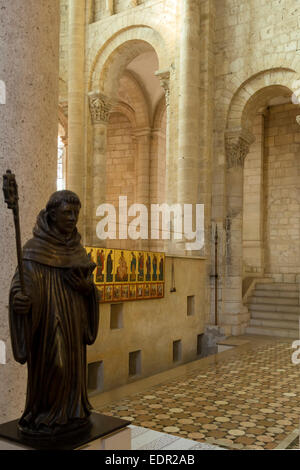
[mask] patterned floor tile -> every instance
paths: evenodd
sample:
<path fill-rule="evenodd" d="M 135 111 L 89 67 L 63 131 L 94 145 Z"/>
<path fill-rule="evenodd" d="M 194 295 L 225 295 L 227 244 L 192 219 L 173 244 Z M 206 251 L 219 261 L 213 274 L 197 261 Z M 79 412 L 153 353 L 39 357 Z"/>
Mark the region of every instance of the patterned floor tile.
<path fill-rule="evenodd" d="M 236 347 L 237 353 L 230 355 L 225 359 L 199 368 L 199 375 L 195 370 L 186 372 L 176 378 L 152 387 L 145 392 L 110 404 L 98 411 L 122 418 L 130 419 L 135 426 L 140 426 L 173 435 L 175 440 L 170 442 L 171 447 L 175 449 L 177 439 L 184 437 L 199 442 L 199 447 L 212 444 L 230 449 L 273 449 L 294 429 L 299 425 L 300 368 L 295 368 L 291 361 L 291 345 L 285 341 L 269 341 L 257 344 L 253 341 L 248 348 Z"/>

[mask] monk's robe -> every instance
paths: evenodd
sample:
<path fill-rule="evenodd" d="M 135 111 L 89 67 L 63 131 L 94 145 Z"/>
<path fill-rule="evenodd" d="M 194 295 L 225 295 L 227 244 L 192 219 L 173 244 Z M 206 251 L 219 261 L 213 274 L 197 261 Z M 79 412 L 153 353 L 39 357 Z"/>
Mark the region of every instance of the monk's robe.
<path fill-rule="evenodd" d="M 24 412 L 19 422 L 20 428 L 25 432 L 60 432 L 86 423 L 90 414 L 91 406 L 88 400 L 86 382 L 86 345 L 91 345 L 96 339 L 99 320 L 97 290 L 94 284 L 91 294 L 84 296 L 72 288 L 65 279 L 65 274 L 71 269 L 80 268 L 86 277 L 90 279 L 95 265 L 90 260 L 80 242 L 80 236 L 75 228 L 71 238 L 67 241 L 49 227 L 45 209 L 39 215 L 33 233 L 33 238 L 27 242 L 23 249 L 24 280 L 26 293 L 32 300 L 32 306 L 28 314 L 17 314 L 13 308 L 13 298 L 21 289 L 18 269 L 12 281 L 10 296 L 10 328 L 13 352 L 16 360 L 22 364 L 27 362 L 28 378 L 26 404 Z"/>

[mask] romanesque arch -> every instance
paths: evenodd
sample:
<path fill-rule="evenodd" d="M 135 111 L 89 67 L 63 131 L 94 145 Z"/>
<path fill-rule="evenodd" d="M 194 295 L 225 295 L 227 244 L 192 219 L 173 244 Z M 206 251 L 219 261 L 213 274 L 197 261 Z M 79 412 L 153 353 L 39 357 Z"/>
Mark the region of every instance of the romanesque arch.
<path fill-rule="evenodd" d="M 297 96 L 300 96 L 299 75 L 297 72 L 291 69 L 276 68 L 263 71 L 246 80 L 236 91 L 233 96 L 229 108 L 227 118 L 227 129 L 236 129 L 240 127 L 244 127 L 248 128 L 247 118 L 253 114 L 253 110 L 258 108 L 263 105 L 263 102 L 278 94 L 277 86 L 288 89 Z"/>
<path fill-rule="evenodd" d="M 118 31 L 115 35 L 110 37 L 99 49 L 95 55 L 90 70 L 89 81 L 88 85 L 89 91 L 98 90 L 110 96 L 115 96 L 116 84 L 128 64 L 138 55 L 153 48 L 157 54 L 159 62 L 160 69 L 169 68 L 170 62 L 166 53 L 166 45 L 164 40 L 160 34 L 149 26 L 133 26 Z"/>
<path fill-rule="evenodd" d="M 234 93 L 228 109 L 225 132 L 225 164 L 226 208 L 225 236 L 226 240 L 226 264 L 225 269 L 226 281 L 224 309 L 224 313 L 227 318 L 225 322 L 231 323 L 237 334 L 243 332 L 249 317 L 247 311 L 242 302 L 243 251 L 243 174 L 244 162 L 250 147 L 255 139 L 251 131 L 253 120 L 258 111 L 265 108 L 269 100 L 279 95 L 290 97 L 293 93 L 299 97 L 299 76 L 294 70 L 287 68 L 277 68 L 263 71 L 251 77 L 242 83 Z"/>
<path fill-rule="evenodd" d="M 155 109 L 143 84 L 135 74 L 127 68 L 134 59 L 145 53 L 155 53 L 158 61 L 152 73 L 157 72 L 160 67 L 168 63 L 167 48 L 165 42 L 159 33 L 151 27 L 139 25 L 121 29 L 111 36 L 100 48 L 95 55 L 90 73 L 88 86 L 94 138 L 93 164 L 94 168 L 93 176 L 94 200 L 105 200 L 104 187 L 106 178 L 111 179 L 110 170 L 106 165 L 107 151 L 110 146 L 108 140 L 111 135 L 109 130 L 110 122 L 110 115 L 116 127 L 118 121 L 125 129 L 127 125 L 123 118 L 136 125 L 132 128 L 132 132 L 135 149 L 135 196 L 137 201 L 147 206 L 152 202 L 150 198 L 151 190 L 151 178 L 153 173 L 153 180 L 157 181 L 158 165 L 159 163 L 157 157 L 154 166 L 151 157 L 155 150 L 155 144 L 166 147 L 162 137 L 153 134 L 153 122 Z M 102 189 L 100 194 L 98 181 L 101 174 Z M 158 89 L 163 93 L 163 89 L 158 85 Z M 160 179 L 164 176 L 160 173 Z"/>

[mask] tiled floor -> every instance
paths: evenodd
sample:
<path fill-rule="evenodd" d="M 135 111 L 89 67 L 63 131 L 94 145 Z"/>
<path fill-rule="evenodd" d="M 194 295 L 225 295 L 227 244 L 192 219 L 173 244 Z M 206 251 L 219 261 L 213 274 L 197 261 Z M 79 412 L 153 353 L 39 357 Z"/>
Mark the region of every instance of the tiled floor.
<path fill-rule="evenodd" d="M 136 386 L 139 392 L 110 403 L 102 404 L 100 400 L 95 408 L 102 413 L 130 420 L 134 426 L 139 426 L 186 439 L 223 447 L 229 449 L 274 449 L 293 431 L 299 427 L 300 405 L 300 367 L 291 363 L 292 348 L 290 340 L 250 337 L 241 337 L 250 341 L 233 349 L 208 358 L 196 361 L 174 371 L 166 372 L 164 379 L 160 378 L 161 382 L 143 390 L 140 383 L 136 381 Z"/>
<path fill-rule="evenodd" d="M 194 450 L 224 450 L 223 448 L 209 444 L 205 443 L 201 443 L 191 440 L 182 438 L 168 434 L 155 431 L 146 428 L 130 425 L 131 430 L 132 442 L 132 450 Z"/>

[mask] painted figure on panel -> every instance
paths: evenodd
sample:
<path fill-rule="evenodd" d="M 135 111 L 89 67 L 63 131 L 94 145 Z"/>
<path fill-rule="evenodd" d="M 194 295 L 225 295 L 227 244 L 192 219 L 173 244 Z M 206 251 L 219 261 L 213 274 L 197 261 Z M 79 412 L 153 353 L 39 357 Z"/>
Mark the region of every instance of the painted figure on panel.
<path fill-rule="evenodd" d="M 156 297 L 157 295 L 157 285 L 155 284 L 151 284 L 151 297 Z"/>
<path fill-rule="evenodd" d="M 99 301 L 103 301 L 104 299 L 104 286 L 100 286 L 99 285 L 98 290 Z"/>
<path fill-rule="evenodd" d="M 124 256 L 124 252 L 122 250 L 121 253 L 119 260 L 119 263 L 115 277 L 115 281 L 120 282 L 124 282 L 128 281 L 128 271 L 127 264 L 126 260 Z"/>
<path fill-rule="evenodd" d="M 129 289 L 129 295 L 132 300 L 136 298 L 136 285 L 130 285 L 129 287 L 130 291 Z"/>
<path fill-rule="evenodd" d="M 151 281 L 151 258 L 150 254 L 147 254 L 146 265 L 146 279 L 147 281 Z"/>
<path fill-rule="evenodd" d="M 94 251 L 92 247 L 88 253 L 87 252 L 88 257 L 90 260 L 90 261 L 94 262 Z"/>
<path fill-rule="evenodd" d="M 120 286 L 114 286 L 113 290 L 113 294 L 114 300 L 116 300 L 120 299 Z"/>
<path fill-rule="evenodd" d="M 105 300 L 107 301 L 111 301 L 112 299 L 112 287 L 111 285 L 109 286 L 105 286 Z"/>
<path fill-rule="evenodd" d="M 157 293 L 159 297 L 163 297 L 163 284 L 158 284 L 157 287 Z"/>
<path fill-rule="evenodd" d="M 132 256 L 130 268 L 131 269 L 130 280 L 131 282 L 135 282 L 136 280 L 136 266 L 137 262 L 136 257 L 134 253 L 135 252 L 131 252 L 131 256 Z"/>
<path fill-rule="evenodd" d="M 104 268 L 105 258 L 104 250 L 102 248 L 100 252 L 100 250 L 97 250 L 97 260 L 96 279 L 95 278 L 96 283 L 99 283 L 104 282 L 104 276 L 103 272 Z"/>
<path fill-rule="evenodd" d="M 90 259 L 80 242 L 81 238 L 76 227 L 81 204 L 77 195 L 70 191 L 56 191 L 50 198 L 45 208 L 38 215 L 32 238 L 23 247 L 23 262 L 13 278 L 10 292 L 9 309 L 12 346 L 15 359 L 22 364 L 28 363 L 28 383 L 25 409 L 19 423 L 20 430 L 27 435 L 50 436 L 67 432 L 89 424 L 91 406 L 88 399 L 86 381 L 86 346 L 94 343 L 97 335 L 99 318 L 97 289 L 92 280 L 92 273 L 96 266 Z"/>
<path fill-rule="evenodd" d="M 159 263 L 159 280 L 162 281 L 164 280 L 164 260 L 163 256 L 162 256 Z"/>
<path fill-rule="evenodd" d="M 113 252 L 111 249 L 107 257 L 106 266 L 106 281 L 109 282 L 113 282 L 113 261 L 112 256 Z"/>
<path fill-rule="evenodd" d="M 150 288 L 149 284 L 145 284 L 144 289 L 144 297 L 149 297 L 150 295 Z"/>
<path fill-rule="evenodd" d="M 138 279 L 139 281 L 143 281 L 144 279 L 144 255 L 143 253 L 139 253 L 138 264 Z"/>
<path fill-rule="evenodd" d="M 129 295 L 129 289 L 128 285 L 122 285 L 121 294 L 122 299 L 128 299 Z"/>
<path fill-rule="evenodd" d="M 142 285 L 137 285 L 137 297 L 139 298 L 143 297 L 143 285 L 141 284 Z"/>
<path fill-rule="evenodd" d="M 155 281 L 157 280 L 157 257 L 155 253 L 153 256 L 153 259 L 152 263 L 153 271 L 152 280 Z"/>

